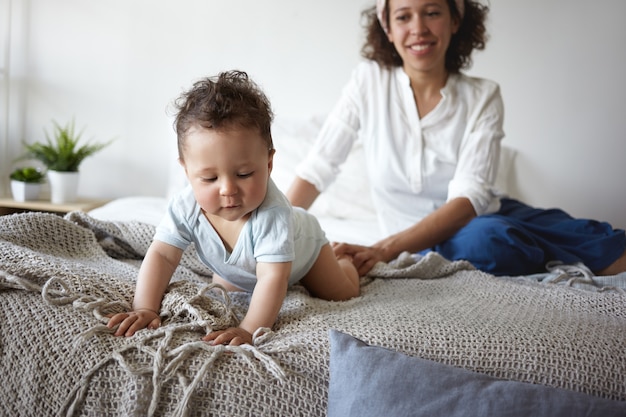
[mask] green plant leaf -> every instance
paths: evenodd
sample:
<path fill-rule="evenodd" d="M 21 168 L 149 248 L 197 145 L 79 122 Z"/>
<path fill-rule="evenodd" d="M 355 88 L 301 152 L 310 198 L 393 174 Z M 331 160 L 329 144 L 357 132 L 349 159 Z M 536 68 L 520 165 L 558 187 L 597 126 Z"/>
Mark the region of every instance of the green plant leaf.
<path fill-rule="evenodd" d="M 53 131 L 51 135 L 45 130 L 46 141 L 33 143 L 32 144 L 24 143 L 26 150 L 25 158 L 32 158 L 38 160 L 42 163 L 50 170 L 65 172 L 77 172 L 84 159 L 98 152 L 110 144 L 112 141 L 101 143 L 89 143 L 79 146 L 83 131 L 76 133 L 74 119 L 65 126 L 61 126 L 55 121 L 53 121 Z"/>
<path fill-rule="evenodd" d="M 22 168 L 17 168 L 10 174 L 10 178 L 13 180 L 29 183 L 42 183 L 46 175 L 35 167 L 24 167 Z"/>

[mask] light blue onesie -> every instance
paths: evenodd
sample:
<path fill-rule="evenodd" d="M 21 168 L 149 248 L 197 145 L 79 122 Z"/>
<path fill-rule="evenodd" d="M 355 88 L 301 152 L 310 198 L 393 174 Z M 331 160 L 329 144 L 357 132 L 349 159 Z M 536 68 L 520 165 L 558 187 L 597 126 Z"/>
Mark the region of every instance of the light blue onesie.
<path fill-rule="evenodd" d="M 184 250 L 194 242 L 200 259 L 213 271 L 232 284 L 248 292 L 253 292 L 256 282 L 256 262 L 292 262 L 292 269 L 288 284 L 292 285 L 304 277 L 316 260 L 322 247 L 328 241 L 316 218 L 305 210 L 293 207 L 270 178 L 267 194 L 263 202 L 252 214 L 242 229 L 232 252 L 227 251 L 221 239 L 201 210 L 194 198 L 191 186 L 187 187 L 170 201 L 166 215 L 156 229 L 155 239 Z"/>

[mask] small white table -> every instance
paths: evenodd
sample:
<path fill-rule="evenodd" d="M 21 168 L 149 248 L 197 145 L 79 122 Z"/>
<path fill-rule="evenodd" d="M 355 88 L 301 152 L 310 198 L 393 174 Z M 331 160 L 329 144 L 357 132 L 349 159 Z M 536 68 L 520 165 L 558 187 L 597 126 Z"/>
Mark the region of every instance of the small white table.
<path fill-rule="evenodd" d="M 86 212 L 103 205 L 110 200 L 98 199 L 79 199 L 75 203 L 54 204 L 49 201 L 43 200 L 30 201 L 20 202 L 16 201 L 11 198 L 0 198 L 0 215 L 4 215 L 23 212 L 47 212 L 62 215 L 72 211 L 82 211 Z"/>

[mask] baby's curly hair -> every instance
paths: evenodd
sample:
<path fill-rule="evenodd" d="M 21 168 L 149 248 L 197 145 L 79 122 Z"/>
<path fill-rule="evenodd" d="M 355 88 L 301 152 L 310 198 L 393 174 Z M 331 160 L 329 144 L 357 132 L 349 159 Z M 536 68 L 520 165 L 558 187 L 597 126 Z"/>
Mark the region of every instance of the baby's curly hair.
<path fill-rule="evenodd" d="M 471 55 L 474 49 L 480 50 L 484 49 L 488 38 L 485 23 L 489 7 L 476 1 L 465 0 L 465 11 L 459 29 L 452 37 L 446 54 L 445 67 L 449 73 L 458 73 L 463 69 L 468 69 L 472 64 Z M 381 66 L 389 68 L 403 65 L 403 61 L 393 45 L 389 40 L 377 17 L 375 6 L 362 11 L 366 39 L 360 53 L 363 57 L 377 62 Z M 453 17 L 460 18 L 455 0 L 447 0 L 451 13 Z M 386 7 L 388 8 L 388 1 Z"/>
<path fill-rule="evenodd" d="M 215 77 L 208 77 L 195 82 L 191 89 L 181 94 L 174 103 L 176 111 L 174 126 L 178 139 L 178 147 L 179 157 L 183 159 L 183 152 L 186 136 L 190 128 L 197 126 L 208 129 L 217 129 L 234 127 L 249 128 L 257 128 L 262 137 L 266 142 L 269 150 L 273 149 L 273 143 L 271 133 L 271 125 L 273 118 L 273 114 L 269 100 L 259 87 L 242 71 L 234 70 L 220 73 Z"/>

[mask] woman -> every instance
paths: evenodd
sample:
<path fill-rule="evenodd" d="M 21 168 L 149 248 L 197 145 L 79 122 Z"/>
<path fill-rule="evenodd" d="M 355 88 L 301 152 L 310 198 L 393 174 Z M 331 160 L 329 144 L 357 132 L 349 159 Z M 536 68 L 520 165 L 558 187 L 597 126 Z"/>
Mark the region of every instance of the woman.
<path fill-rule="evenodd" d="M 293 205 L 308 208 L 319 194 L 332 182 L 355 140 L 361 140 L 366 154 L 367 169 L 380 224 L 386 237 L 370 247 L 342 243 L 335 246 L 336 255 L 350 254 L 360 274 L 365 275 L 377 261 L 390 261 L 404 251 L 417 252 L 436 251 L 451 260 L 467 259 L 480 269 L 498 275 L 517 275 L 541 272 L 548 261 L 556 260 L 566 263 L 584 262 L 596 274 L 615 274 L 626 270 L 626 235 L 607 224 L 589 220 L 574 219 L 562 211 L 534 209 L 518 201 L 500 197 L 494 187 L 502 137 L 503 105 L 498 85 L 490 81 L 466 76 L 459 71 L 470 66 L 472 50 L 484 48 L 486 39 L 485 22 L 488 8 L 473 0 L 378 0 L 376 7 L 363 12 L 368 17 L 367 40 L 362 53 L 368 60 L 358 66 L 321 131 L 315 146 L 298 170 L 298 176 L 287 194 Z"/>

